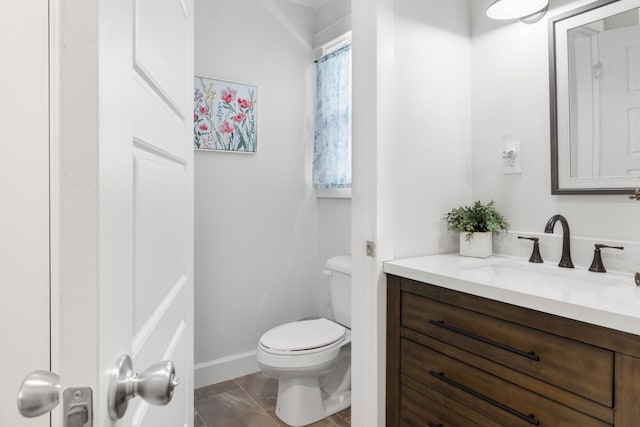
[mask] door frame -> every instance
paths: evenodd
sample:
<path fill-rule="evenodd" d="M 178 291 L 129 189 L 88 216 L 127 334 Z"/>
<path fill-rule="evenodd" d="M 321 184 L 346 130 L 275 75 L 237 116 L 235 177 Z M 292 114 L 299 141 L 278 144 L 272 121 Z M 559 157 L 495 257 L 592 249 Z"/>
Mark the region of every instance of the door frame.
<path fill-rule="evenodd" d="M 383 271 L 383 262 L 394 258 L 393 222 L 394 202 L 393 194 L 394 184 L 393 116 L 396 99 L 394 95 L 395 70 L 394 61 L 394 0 L 352 0 L 353 90 L 353 139 L 352 240 L 352 359 L 358 362 L 352 364 L 352 424 L 359 426 L 376 426 L 381 427 L 385 425 L 386 359 L 386 280 Z M 375 257 L 365 257 L 365 243 L 368 239 L 376 243 Z"/>
<path fill-rule="evenodd" d="M 59 258 L 58 244 L 60 236 L 60 230 L 58 225 L 60 200 L 58 188 L 60 179 L 59 162 L 59 141 L 58 128 L 59 112 L 57 102 L 59 98 L 59 90 L 58 83 L 59 79 L 58 58 L 55 52 L 59 52 L 60 44 L 58 30 L 59 26 L 58 13 L 60 0 L 49 0 L 49 113 L 49 231 L 50 261 L 50 283 L 49 287 L 50 311 L 50 371 L 56 373 L 60 373 L 60 326 L 59 322 L 61 311 L 60 301 Z M 58 407 L 51 411 L 49 424 L 53 427 L 62 427 L 62 409 Z"/>
<path fill-rule="evenodd" d="M 97 329 L 98 325 L 98 265 L 97 242 L 98 213 L 96 172 L 98 168 L 98 74 L 97 70 L 98 34 L 98 1 L 74 1 L 50 0 L 50 158 L 51 284 L 51 370 L 60 375 L 61 389 L 82 386 L 94 389 L 94 409 L 97 405 L 95 397 L 98 385 Z M 61 406 L 53 410 L 52 427 L 62 427 Z"/>
<path fill-rule="evenodd" d="M 22 381 L 34 370 L 51 370 L 50 297 L 50 269 L 49 166 L 50 122 L 49 99 L 50 72 L 49 67 L 49 11 L 48 0 L 27 0 L 9 8 L 1 20 L 3 38 L 1 51 L 6 62 L 0 91 L 3 95 L 1 127 L 2 149 L 0 194 L 4 203 L 2 217 L 0 254 L 4 258 L 0 270 L 5 293 L 0 309 L 2 310 L 4 354 L 0 359 L 9 371 L 3 378 L 3 403 L 0 407 L 0 425 L 23 425 L 16 401 Z M 50 426 L 50 417 L 46 415 L 28 424 L 35 426 Z"/>

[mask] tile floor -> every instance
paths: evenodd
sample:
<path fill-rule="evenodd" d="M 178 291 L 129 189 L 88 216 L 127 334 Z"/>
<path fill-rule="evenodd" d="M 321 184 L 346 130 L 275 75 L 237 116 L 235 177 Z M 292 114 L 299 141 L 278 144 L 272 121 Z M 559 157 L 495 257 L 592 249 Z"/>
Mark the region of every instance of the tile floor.
<path fill-rule="evenodd" d="M 259 372 L 195 390 L 195 427 L 288 427 L 275 416 L 275 406 L 277 394 L 277 382 Z M 350 426 L 350 408 L 311 425 L 311 427 L 341 427 Z"/>

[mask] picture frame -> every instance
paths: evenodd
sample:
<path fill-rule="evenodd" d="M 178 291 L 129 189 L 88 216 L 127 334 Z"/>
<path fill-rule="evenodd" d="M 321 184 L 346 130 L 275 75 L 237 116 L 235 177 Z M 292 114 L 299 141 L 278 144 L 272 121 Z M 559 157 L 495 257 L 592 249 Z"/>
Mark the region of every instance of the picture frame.
<path fill-rule="evenodd" d="M 194 80 L 194 150 L 217 151 L 253 154 L 257 153 L 257 133 L 258 127 L 257 109 L 258 95 L 256 86 L 247 84 L 209 78 L 195 75 Z"/>

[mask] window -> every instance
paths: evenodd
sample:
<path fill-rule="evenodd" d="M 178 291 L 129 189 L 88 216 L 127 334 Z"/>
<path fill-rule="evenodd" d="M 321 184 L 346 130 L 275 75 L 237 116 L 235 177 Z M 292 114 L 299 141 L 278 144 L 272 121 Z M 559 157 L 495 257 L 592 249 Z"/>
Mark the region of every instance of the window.
<path fill-rule="evenodd" d="M 351 188 L 351 43 L 349 39 L 343 39 L 323 49 L 323 55 L 317 62 L 316 87 L 316 107 L 314 153 L 313 162 L 313 186 L 321 193 L 327 190 L 335 190 L 334 194 Z"/>

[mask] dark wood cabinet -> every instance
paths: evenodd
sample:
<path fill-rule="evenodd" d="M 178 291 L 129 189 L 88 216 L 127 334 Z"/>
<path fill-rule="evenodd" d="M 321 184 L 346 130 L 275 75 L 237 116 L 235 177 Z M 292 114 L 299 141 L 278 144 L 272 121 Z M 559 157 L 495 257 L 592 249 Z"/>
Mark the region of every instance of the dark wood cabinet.
<path fill-rule="evenodd" d="M 463 427 L 472 426 L 537 426 L 570 427 L 640 426 L 640 337 L 634 335 L 451 290 L 439 286 L 388 275 L 387 312 L 387 426 Z"/>

